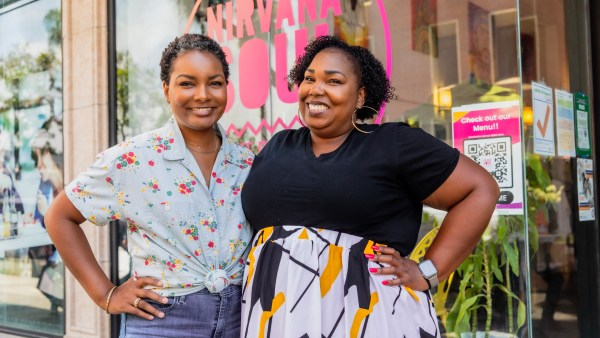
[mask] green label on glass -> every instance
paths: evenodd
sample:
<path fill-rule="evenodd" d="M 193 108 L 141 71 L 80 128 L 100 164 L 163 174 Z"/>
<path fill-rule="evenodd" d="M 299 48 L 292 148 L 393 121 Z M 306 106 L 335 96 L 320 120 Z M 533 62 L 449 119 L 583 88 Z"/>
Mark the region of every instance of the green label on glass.
<path fill-rule="evenodd" d="M 591 132 L 589 115 L 590 105 L 589 97 L 582 93 L 576 93 L 574 97 L 575 119 L 576 125 L 575 129 L 576 133 L 576 151 L 577 157 L 584 158 L 590 158 L 592 152 L 590 131 Z"/>

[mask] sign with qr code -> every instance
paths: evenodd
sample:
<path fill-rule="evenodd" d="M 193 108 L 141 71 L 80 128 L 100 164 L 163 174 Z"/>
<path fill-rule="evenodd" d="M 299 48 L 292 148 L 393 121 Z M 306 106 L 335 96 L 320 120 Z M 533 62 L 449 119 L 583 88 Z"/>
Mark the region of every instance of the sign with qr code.
<path fill-rule="evenodd" d="M 487 170 L 495 178 L 501 191 L 500 197 L 496 206 L 496 213 L 503 215 L 523 215 L 523 192 L 521 136 L 520 110 L 519 101 L 507 101 L 469 105 L 452 108 L 453 124 L 453 144 L 457 149 Z"/>
<path fill-rule="evenodd" d="M 468 156 L 487 170 L 496 180 L 500 188 L 513 188 L 512 151 L 512 145 L 510 136 L 505 137 L 496 137 L 473 139 L 467 139 L 463 141 L 464 154 Z"/>

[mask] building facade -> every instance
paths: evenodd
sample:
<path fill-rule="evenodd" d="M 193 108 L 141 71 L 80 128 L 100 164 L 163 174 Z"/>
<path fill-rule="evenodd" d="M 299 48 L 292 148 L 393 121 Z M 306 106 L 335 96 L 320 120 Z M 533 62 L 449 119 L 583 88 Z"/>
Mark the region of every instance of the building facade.
<path fill-rule="evenodd" d="M 159 56 L 168 42 L 184 32 L 203 33 L 215 38 L 226 49 L 232 74 L 228 90 L 229 102 L 221 123 L 231 138 L 258 152 L 278 130 L 299 127 L 296 88 L 288 86 L 285 76 L 307 42 L 318 35 L 335 34 L 351 44 L 367 47 L 382 61 L 399 98 L 385 106 L 371 123 L 403 121 L 426 131 L 453 146 L 488 169 L 496 179 L 502 191 L 494 217 L 473 254 L 435 293 L 434 300 L 443 336 L 454 337 L 487 332 L 496 337 L 595 337 L 600 335 L 600 295 L 598 291 L 600 259 L 595 170 L 595 107 L 599 101 L 600 33 L 600 5 L 588 0 L 255 0 L 181 0 L 175 1 L 141 0 L 118 1 L 0 0 L 0 148 L 2 200 L 0 231 L 0 334 L 36 337 L 118 337 L 119 317 L 106 315 L 89 298 L 63 265 L 44 230 L 43 213 L 59 191 L 91 163 L 100 151 L 138 133 L 161 126 L 169 116 L 159 77 Z M 116 283 L 130 275 L 124 223 L 100 229 L 88 223 L 82 226 L 102 267 Z M 423 239 L 411 257 L 417 259 L 435 232 L 444 214 L 425 207 L 421 235 Z"/>

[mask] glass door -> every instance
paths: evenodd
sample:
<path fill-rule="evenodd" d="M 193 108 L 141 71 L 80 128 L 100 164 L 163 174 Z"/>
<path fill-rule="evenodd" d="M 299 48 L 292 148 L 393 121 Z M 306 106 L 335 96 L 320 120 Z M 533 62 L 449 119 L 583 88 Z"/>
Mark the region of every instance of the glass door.
<path fill-rule="evenodd" d="M 586 309 L 596 307 L 594 297 L 589 297 L 586 290 L 593 289 L 594 280 L 587 267 L 598 266 L 591 251 L 598 237 L 585 235 L 588 229 L 597 229 L 594 185 L 593 130 L 591 123 L 593 112 L 590 105 L 591 73 L 589 63 L 589 41 L 584 40 L 589 30 L 585 1 L 554 0 L 550 1 L 521 0 L 519 10 L 523 114 L 526 160 L 528 222 L 531 247 L 530 252 L 531 321 L 533 337 L 572 337 L 595 336 L 590 330 L 594 319 Z"/>

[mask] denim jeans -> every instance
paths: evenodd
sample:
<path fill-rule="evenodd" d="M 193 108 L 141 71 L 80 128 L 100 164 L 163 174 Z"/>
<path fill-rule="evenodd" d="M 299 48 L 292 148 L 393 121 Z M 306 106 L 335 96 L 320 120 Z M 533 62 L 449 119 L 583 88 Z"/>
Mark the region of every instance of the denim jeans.
<path fill-rule="evenodd" d="M 168 297 L 168 304 L 162 304 L 149 300 L 145 300 L 165 313 L 165 318 L 156 318 L 150 321 L 130 314 L 123 315 L 121 325 L 120 338 L 126 338 L 141 337 L 145 338 L 160 337 L 175 337 L 180 338 L 191 337 L 240 338 L 241 308 L 241 285 L 230 285 L 219 293 L 212 294 L 206 289 L 188 295 L 172 297 Z"/>

